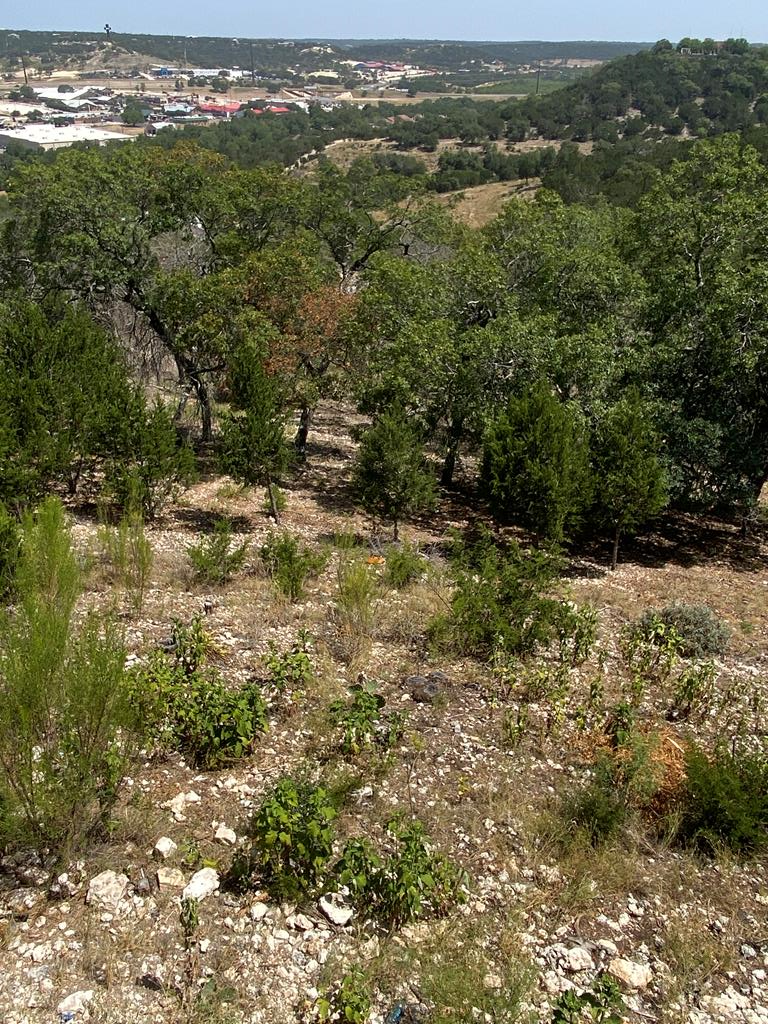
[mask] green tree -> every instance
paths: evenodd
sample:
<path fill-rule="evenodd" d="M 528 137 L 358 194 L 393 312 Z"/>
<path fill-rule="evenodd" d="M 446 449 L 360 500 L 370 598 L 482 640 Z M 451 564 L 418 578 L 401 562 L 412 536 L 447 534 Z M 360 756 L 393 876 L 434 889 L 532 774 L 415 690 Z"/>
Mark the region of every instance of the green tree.
<path fill-rule="evenodd" d="M 266 487 L 273 517 L 277 523 L 281 520 L 274 488 L 275 480 L 289 467 L 291 454 L 285 438 L 285 419 L 282 391 L 278 379 L 268 374 L 264 365 L 264 358 L 253 344 L 243 344 L 230 360 L 229 377 L 233 409 L 224 417 L 220 442 L 220 462 L 222 469 L 236 480 L 248 485 L 261 485 Z"/>
<path fill-rule="evenodd" d="M 668 499 L 666 476 L 658 455 L 659 443 L 638 393 L 633 392 L 606 411 L 599 421 L 592 440 L 592 451 L 596 496 L 596 510 L 601 521 L 612 530 L 613 538 L 611 568 L 616 569 L 620 537 L 635 532 L 666 506 Z"/>
<path fill-rule="evenodd" d="M 395 407 L 384 412 L 363 435 L 358 453 L 353 480 L 353 491 L 357 500 L 368 513 L 392 521 L 394 539 L 399 540 L 399 524 L 404 516 L 434 505 L 436 499 L 434 479 L 424 456 L 421 440 L 416 429 L 409 423 L 402 409 Z"/>
<path fill-rule="evenodd" d="M 505 411 L 489 427 L 485 436 L 481 480 L 495 517 L 519 522 L 540 537 L 560 543 L 577 529 L 591 500 L 592 490 L 587 433 L 581 414 L 575 406 L 562 402 L 543 384 L 519 398 L 511 398 Z"/>

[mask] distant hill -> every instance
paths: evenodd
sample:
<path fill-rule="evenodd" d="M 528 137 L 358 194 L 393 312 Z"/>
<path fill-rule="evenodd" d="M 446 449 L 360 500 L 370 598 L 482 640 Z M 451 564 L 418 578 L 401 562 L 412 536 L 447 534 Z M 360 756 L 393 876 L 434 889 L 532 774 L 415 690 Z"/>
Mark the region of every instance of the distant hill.
<path fill-rule="evenodd" d="M 149 60 L 172 63 L 183 62 L 200 67 L 250 67 L 251 55 L 257 68 L 263 73 L 276 76 L 289 74 L 289 70 L 312 71 L 343 60 L 376 60 L 419 64 L 448 73 L 478 63 L 503 62 L 513 66 L 521 66 L 543 60 L 589 60 L 604 61 L 648 47 L 648 43 L 583 41 L 565 42 L 526 41 L 510 42 L 465 42 L 430 40 L 350 40 L 296 39 L 290 40 L 138 34 L 113 32 L 109 39 L 110 49 L 122 55 L 136 54 L 138 62 Z M 107 40 L 105 32 L 31 31 L 0 29 L 0 60 L 26 53 L 48 67 L 85 61 L 97 53 L 110 54 L 103 49 Z"/>
<path fill-rule="evenodd" d="M 618 58 L 556 92 L 524 101 L 520 108 L 521 118 L 544 136 L 579 141 L 591 139 L 615 140 L 618 135 L 640 135 L 651 129 L 661 129 L 669 135 L 701 136 L 745 129 L 768 120 L 768 46 L 750 46 L 745 40 L 711 41 L 683 40 L 676 48 L 666 41 L 658 42 L 651 50 Z"/>

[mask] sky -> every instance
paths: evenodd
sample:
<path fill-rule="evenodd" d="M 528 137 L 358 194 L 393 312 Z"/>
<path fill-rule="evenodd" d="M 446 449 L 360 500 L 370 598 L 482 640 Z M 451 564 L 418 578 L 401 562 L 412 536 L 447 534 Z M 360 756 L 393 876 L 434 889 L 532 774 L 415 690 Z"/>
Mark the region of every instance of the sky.
<path fill-rule="evenodd" d="M 539 0 L 525 3 L 510 0 L 389 0 L 385 3 L 368 0 L 288 0 L 257 5 L 251 0 L 230 0 L 225 4 L 202 3 L 198 0 L 71 0 L 66 5 L 57 0 L 4 0 L 0 8 L 0 26 L 18 29 L 100 30 L 107 20 L 115 31 L 187 35 L 306 38 L 412 38 L 498 40 L 607 40 L 652 41 L 663 37 L 675 41 L 684 36 L 723 38 L 734 36 L 762 42 L 768 37 L 765 0 L 644 0 L 640 4 L 614 0 Z"/>

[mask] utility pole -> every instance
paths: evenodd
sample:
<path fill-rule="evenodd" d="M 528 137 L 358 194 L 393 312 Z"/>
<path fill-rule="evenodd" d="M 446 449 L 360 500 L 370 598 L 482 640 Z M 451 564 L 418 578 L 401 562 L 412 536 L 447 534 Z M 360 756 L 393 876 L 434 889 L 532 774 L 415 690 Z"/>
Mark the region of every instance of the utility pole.
<path fill-rule="evenodd" d="M 537 66 L 536 88 L 535 93 L 537 96 L 539 93 L 539 89 L 541 69 L 541 60 L 539 60 Z"/>
<path fill-rule="evenodd" d="M 25 59 L 23 50 L 20 55 L 24 77 L 25 85 L 28 85 L 28 77 Z"/>

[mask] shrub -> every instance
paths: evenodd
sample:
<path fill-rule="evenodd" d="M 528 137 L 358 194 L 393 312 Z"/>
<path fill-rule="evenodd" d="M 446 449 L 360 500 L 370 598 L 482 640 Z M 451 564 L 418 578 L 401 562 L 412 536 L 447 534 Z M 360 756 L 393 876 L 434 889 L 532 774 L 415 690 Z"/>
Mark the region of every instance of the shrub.
<path fill-rule="evenodd" d="M 488 658 L 500 644 L 509 655 L 528 655 L 550 638 L 559 608 L 558 602 L 543 595 L 557 577 L 559 562 L 556 557 L 542 550 L 526 552 L 514 543 L 504 550 L 496 545 L 489 534 L 485 534 L 472 546 L 458 545 L 454 555 L 452 574 L 455 586 L 451 601 L 450 613 L 435 620 L 430 627 L 430 635 L 435 642 L 445 641 L 459 654 Z"/>
<path fill-rule="evenodd" d="M 99 532 L 99 538 L 104 556 L 108 562 L 115 580 L 125 590 L 133 613 L 139 615 L 142 609 L 146 590 L 154 559 L 151 543 L 146 536 L 143 519 L 139 510 L 127 513 L 117 526 L 104 525 Z"/>
<path fill-rule="evenodd" d="M 170 412 L 159 402 L 148 411 L 142 401 L 138 401 L 127 411 L 125 435 L 117 445 L 118 449 L 107 464 L 105 475 L 105 491 L 117 508 L 127 512 L 141 511 L 145 519 L 152 521 L 176 495 L 193 481 L 195 474 L 194 455 L 174 425 Z"/>
<path fill-rule="evenodd" d="M 307 631 L 301 629 L 297 641 L 286 652 L 279 653 L 274 643 L 270 643 L 270 653 L 266 659 L 266 665 L 269 675 L 270 686 L 279 694 L 302 689 L 311 681 L 313 674 L 313 667 L 310 655 L 312 648 L 312 639 Z"/>
<path fill-rule="evenodd" d="M 725 847 L 740 855 L 747 855 L 768 846 L 768 759 L 763 755 L 736 755 L 720 749 L 711 757 L 694 745 L 686 755 L 687 779 L 683 795 L 678 833 L 680 841 L 708 854 L 716 853 L 719 847 Z"/>
<path fill-rule="evenodd" d="M 659 621 L 669 629 L 674 629 L 680 638 L 679 653 L 685 658 L 703 658 L 724 653 L 729 642 L 731 631 L 727 624 L 722 620 L 706 605 L 674 602 L 658 610 L 650 609 L 643 614 L 637 625 L 638 631 L 649 639 L 654 640 L 653 629 L 654 622 Z"/>
<path fill-rule="evenodd" d="M 321 882 L 331 858 L 336 810 L 327 791 L 322 787 L 284 777 L 263 801 L 253 819 L 250 829 L 251 849 L 247 860 L 235 870 L 244 878 L 256 872 L 272 894 L 278 899 L 293 899 L 315 891 Z"/>
<path fill-rule="evenodd" d="M 278 535 L 270 534 L 260 552 L 263 563 L 275 586 L 292 602 L 298 601 L 303 595 L 305 582 L 310 578 L 316 578 L 325 566 L 326 558 L 324 554 L 312 550 L 300 544 L 298 538 L 288 533 Z"/>
<path fill-rule="evenodd" d="M 367 915 L 381 919 L 391 929 L 425 916 L 442 916 L 456 904 L 464 901 L 465 873 L 444 856 L 431 850 L 421 822 L 414 820 L 407 822 L 396 819 L 389 823 L 388 830 L 397 843 L 397 851 L 384 860 L 380 859 L 365 842 L 355 840 L 348 844 L 335 869 L 342 884 L 346 884 Z"/>
<path fill-rule="evenodd" d="M 341 751 L 345 754 L 356 754 L 376 744 L 388 750 L 403 734 L 403 716 L 396 712 L 381 714 L 386 701 L 382 696 L 364 686 L 357 684 L 350 688 L 351 700 L 338 699 L 332 702 L 329 710 L 331 721 L 341 732 Z"/>
<path fill-rule="evenodd" d="M 425 561 L 415 544 L 405 543 L 399 546 L 391 546 L 386 553 L 386 579 L 388 584 L 396 589 L 401 589 L 422 577 L 425 571 Z"/>
<path fill-rule="evenodd" d="M 213 531 L 210 535 L 201 537 L 199 541 L 187 549 L 197 579 L 202 582 L 217 585 L 225 584 L 237 572 L 242 568 L 246 556 L 248 545 L 246 541 L 239 545 L 234 543 L 231 523 L 224 519 L 217 519 L 214 524 Z"/>
<path fill-rule="evenodd" d="M 133 674 L 130 687 L 130 703 L 137 722 L 141 723 L 146 738 L 159 749 L 177 749 L 191 760 L 195 766 L 207 769 L 219 767 L 243 756 L 251 749 L 258 734 L 266 730 L 267 724 L 265 705 L 260 687 L 255 683 L 236 689 L 228 688 L 216 673 L 204 670 L 205 659 L 211 644 L 198 618 L 189 627 L 175 622 L 170 654 L 157 651 L 147 665 Z"/>
<path fill-rule="evenodd" d="M 577 835 L 585 836 L 591 845 L 598 846 L 615 837 L 619 834 L 633 812 L 647 808 L 658 789 L 657 769 L 651 758 L 652 744 L 645 737 L 631 731 L 615 753 L 602 755 L 595 765 L 591 780 L 580 789 L 563 797 L 560 808 L 560 816 L 568 827 L 567 840 L 570 844 Z"/>
<path fill-rule="evenodd" d="M 15 614 L 0 616 L 0 757 L 0 845 L 46 847 L 64 856 L 104 827 L 116 797 L 131 739 L 125 689 L 125 652 L 121 635 L 113 623 L 90 614 L 76 626 L 73 613 L 82 585 L 82 575 L 72 548 L 71 535 L 60 501 L 50 498 L 41 505 L 36 516 L 27 515 L 22 522 L 23 544 L 18 566 Z"/>
<path fill-rule="evenodd" d="M 12 594 L 14 589 L 16 571 L 21 551 L 21 537 L 18 522 L 5 508 L 0 502 L 0 602 L 7 600 Z"/>

